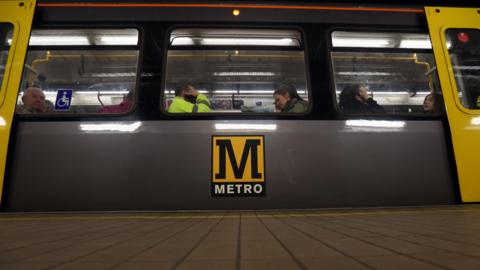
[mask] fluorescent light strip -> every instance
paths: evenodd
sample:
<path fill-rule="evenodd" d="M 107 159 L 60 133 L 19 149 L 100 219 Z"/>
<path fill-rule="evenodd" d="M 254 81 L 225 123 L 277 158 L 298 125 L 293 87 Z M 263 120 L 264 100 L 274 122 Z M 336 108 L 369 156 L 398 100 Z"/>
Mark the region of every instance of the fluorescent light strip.
<path fill-rule="evenodd" d="M 453 68 L 457 70 L 480 70 L 480 66 L 454 66 Z"/>
<path fill-rule="evenodd" d="M 272 72 L 214 72 L 213 75 L 216 76 L 274 76 L 278 75 L 278 73 Z"/>
<path fill-rule="evenodd" d="M 374 94 L 375 95 L 379 94 L 380 95 L 407 95 L 411 94 L 410 92 L 402 91 L 397 92 L 393 91 L 369 91 L 369 92 Z M 417 90 L 416 95 L 426 95 L 431 94 L 431 92 L 425 91 L 418 91 Z M 342 91 L 336 91 L 337 96 L 338 95 L 341 94 Z"/>
<path fill-rule="evenodd" d="M 246 90 L 242 90 L 241 92 L 240 90 L 240 94 L 272 94 L 275 92 L 272 90 L 252 90 L 250 91 Z"/>
<path fill-rule="evenodd" d="M 98 124 L 80 124 L 80 129 L 83 131 L 109 131 L 128 132 L 132 132 L 136 130 L 141 127 L 141 122 L 135 122 L 131 124 L 118 123 Z"/>
<path fill-rule="evenodd" d="M 136 75 L 136 73 L 132 72 L 126 72 L 122 73 L 97 73 L 91 74 L 91 77 L 105 78 L 106 77 L 135 77 Z"/>
<path fill-rule="evenodd" d="M 388 128 L 402 128 L 407 124 L 403 121 L 395 121 L 375 120 L 347 120 L 346 122 L 346 126 L 359 127 L 367 127 Z"/>
<path fill-rule="evenodd" d="M 48 45 L 53 46 L 59 45 L 70 46 L 74 46 L 91 45 L 87 37 L 83 36 L 31 36 L 29 43 L 30 46 L 44 46 Z"/>
<path fill-rule="evenodd" d="M 416 49 L 432 49 L 432 46 L 430 40 L 426 39 L 419 39 L 417 40 L 412 39 L 408 40 L 402 40 L 400 43 L 400 44 L 399 48 Z"/>
<path fill-rule="evenodd" d="M 74 92 L 74 94 L 87 95 L 91 94 L 93 95 L 97 95 L 98 93 L 103 94 L 114 94 L 119 95 L 124 94 L 128 94 L 129 92 L 128 90 L 110 91 L 97 91 L 91 90 L 93 91 L 78 91 Z M 56 93 L 55 91 L 54 93 Z"/>
<path fill-rule="evenodd" d="M 274 39 L 265 39 L 233 38 L 205 38 L 200 40 L 200 45 L 243 45 L 266 46 L 291 46 L 295 45 L 292 39 L 288 38 Z"/>
<path fill-rule="evenodd" d="M 235 94 L 233 93 L 238 93 L 238 91 L 234 90 L 215 90 L 212 92 L 217 93 L 230 93 Z"/>
<path fill-rule="evenodd" d="M 198 39 L 198 43 L 193 39 L 189 37 L 180 37 L 176 38 L 172 38 L 170 43 L 174 46 L 183 45 L 203 45 L 207 46 L 216 45 L 236 45 L 259 46 L 299 46 L 298 42 L 290 38 L 202 38 Z"/>
<path fill-rule="evenodd" d="M 216 123 L 215 125 L 215 129 L 218 130 L 276 130 L 278 125 L 274 124 L 230 124 Z"/>
<path fill-rule="evenodd" d="M 379 39 L 347 38 L 332 38 L 332 43 L 334 47 L 365 47 L 384 48 L 391 47 L 391 42 L 387 39 Z"/>
<path fill-rule="evenodd" d="M 49 35 L 31 35 L 29 45 L 32 46 L 54 46 L 58 45 L 67 46 L 85 46 L 92 45 L 89 40 L 87 36 L 71 36 Z M 95 45 L 138 45 L 138 36 L 127 36 L 123 35 L 117 36 L 110 36 L 100 35 L 98 36 L 94 36 L 93 38 Z"/>
<path fill-rule="evenodd" d="M 137 45 L 138 43 L 138 36 L 134 35 L 136 36 L 100 36 L 100 43 L 96 45 Z"/>
<path fill-rule="evenodd" d="M 353 75 L 370 76 L 388 76 L 398 74 L 398 73 L 380 72 L 336 72 L 336 74 L 341 75 L 349 75 L 349 76 Z"/>

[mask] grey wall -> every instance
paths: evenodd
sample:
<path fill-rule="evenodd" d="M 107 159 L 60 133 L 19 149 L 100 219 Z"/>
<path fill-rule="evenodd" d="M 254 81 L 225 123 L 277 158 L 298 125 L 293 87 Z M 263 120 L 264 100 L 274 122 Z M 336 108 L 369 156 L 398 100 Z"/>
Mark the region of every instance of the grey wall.
<path fill-rule="evenodd" d="M 140 127 L 133 131 L 83 130 L 86 124 L 100 128 L 105 124 L 136 124 L 133 122 L 20 122 L 14 140 L 9 173 L 7 195 L 3 202 L 9 211 L 114 210 L 193 210 L 216 209 L 264 209 L 445 204 L 455 203 L 454 184 L 446 146 L 444 130 L 440 121 L 370 122 L 362 126 L 349 126 L 346 121 L 293 121 L 283 120 L 253 121 L 198 121 L 152 121 L 135 123 Z M 265 135 L 266 180 L 267 196 L 252 198 L 212 198 L 210 194 L 211 162 L 211 135 Z M 252 124 L 274 125 L 275 130 L 215 130 L 215 123 Z M 404 124 L 404 127 L 377 127 L 382 124 Z"/>

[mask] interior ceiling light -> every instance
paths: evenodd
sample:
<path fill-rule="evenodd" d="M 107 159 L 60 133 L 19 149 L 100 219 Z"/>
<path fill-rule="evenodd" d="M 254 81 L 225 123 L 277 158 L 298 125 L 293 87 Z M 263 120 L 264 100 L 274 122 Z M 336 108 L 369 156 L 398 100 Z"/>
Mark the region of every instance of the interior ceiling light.
<path fill-rule="evenodd" d="M 293 39 L 289 38 L 204 38 L 200 40 L 200 45 L 242 45 L 263 46 L 291 46 L 295 45 Z"/>
<path fill-rule="evenodd" d="M 332 40 L 332 45 L 335 47 L 359 47 L 380 48 L 385 48 L 390 47 L 391 42 L 387 39 L 373 38 L 339 38 L 333 37 Z"/>
<path fill-rule="evenodd" d="M 31 36 L 29 43 L 30 46 L 66 46 L 80 46 L 91 45 L 87 37 L 85 36 L 46 36 L 41 35 L 43 36 Z"/>
<path fill-rule="evenodd" d="M 135 34 L 131 36 L 100 36 L 99 39 L 100 40 L 99 44 L 95 44 L 98 45 L 137 45 L 138 43 L 138 38 Z"/>
<path fill-rule="evenodd" d="M 29 45 L 32 46 L 77 46 L 100 45 L 138 45 L 138 36 L 134 35 L 129 36 L 127 35 L 105 35 L 93 36 L 94 44 L 91 44 L 89 38 L 86 36 L 77 35 L 79 36 L 42 35 L 31 35 Z"/>
<path fill-rule="evenodd" d="M 408 39 L 406 40 L 402 40 L 400 43 L 400 48 L 419 49 L 431 49 L 432 47 L 430 40 L 420 40 Z"/>
<path fill-rule="evenodd" d="M 214 72 L 213 75 L 216 76 L 273 76 L 278 75 L 278 73 L 272 72 Z"/>
<path fill-rule="evenodd" d="M 193 39 L 189 37 L 178 37 L 170 39 L 172 46 L 198 45 L 209 46 L 220 46 L 222 45 L 227 46 L 231 45 L 246 46 L 299 46 L 298 41 L 290 38 L 213 38 L 215 37 Z"/>

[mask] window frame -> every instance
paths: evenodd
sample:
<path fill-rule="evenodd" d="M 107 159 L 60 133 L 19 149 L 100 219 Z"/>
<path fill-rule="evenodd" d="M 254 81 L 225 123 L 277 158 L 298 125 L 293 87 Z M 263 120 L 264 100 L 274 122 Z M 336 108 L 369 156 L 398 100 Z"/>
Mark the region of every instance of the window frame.
<path fill-rule="evenodd" d="M 430 119 L 432 118 L 437 119 L 445 116 L 444 107 L 445 107 L 445 103 L 442 98 L 440 102 L 441 109 L 436 112 L 432 113 L 411 112 L 411 113 L 406 112 L 396 113 L 392 112 L 380 113 L 345 113 L 339 106 L 339 101 L 336 92 L 336 81 L 334 73 L 334 63 L 332 57 L 332 52 L 351 52 L 355 53 L 359 52 L 368 53 L 430 53 L 436 66 L 433 49 L 412 49 L 390 48 L 375 48 L 353 47 L 333 47 L 332 36 L 333 32 L 337 31 L 350 32 L 367 32 L 390 33 L 422 34 L 426 34 L 430 37 L 429 29 L 424 29 L 424 30 L 416 28 L 397 29 L 387 28 L 369 28 L 355 27 L 335 26 L 327 29 L 328 53 L 329 71 L 329 75 L 331 83 L 331 89 L 330 89 L 333 107 L 336 113 L 346 118 L 364 117 L 381 118 L 389 118 L 393 117 Z M 440 93 L 444 94 L 441 88 L 440 84 L 438 84 Z M 436 74 L 437 80 L 439 82 L 438 74 Z"/>
<path fill-rule="evenodd" d="M 453 70 L 454 64 L 451 59 L 452 55 L 448 49 L 444 51 L 449 54 L 444 56 L 448 59 L 449 67 L 449 75 L 451 79 L 454 83 L 450 84 L 454 93 L 454 99 L 457 106 L 460 110 L 468 114 L 476 115 L 480 114 L 480 107 L 476 108 L 469 108 L 465 107 L 461 99 L 459 94 L 460 92 L 458 88 L 458 81 L 455 77 L 455 71 Z M 480 33 L 480 28 L 461 28 L 451 27 L 442 29 L 441 35 L 443 43 L 445 43 L 441 45 L 447 47 L 447 30 L 458 30 L 462 29 L 471 30 L 476 30 Z M 462 77 L 462 84 L 463 82 L 463 75 Z M 455 55 L 457 54 L 455 50 Z"/>
<path fill-rule="evenodd" d="M 33 26 L 31 30 L 73 30 L 80 29 L 103 30 L 110 30 L 133 29 L 137 30 L 138 34 L 138 40 L 137 45 L 81 45 L 67 46 L 63 45 L 55 46 L 27 46 L 27 57 L 30 50 L 35 50 L 58 50 L 69 51 L 85 49 L 99 51 L 106 51 L 114 49 L 117 50 L 122 50 L 126 48 L 133 49 L 135 48 L 138 53 L 138 55 L 135 78 L 133 81 L 135 85 L 133 89 L 134 93 L 133 107 L 129 111 L 120 113 L 58 113 L 54 112 L 27 114 L 21 114 L 15 113 L 15 117 L 20 119 L 37 120 L 53 119 L 66 120 L 73 120 L 99 118 L 105 118 L 128 116 L 135 114 L 138 110 L 140 82 L 143 59 L 143 50 L 145 42 L 145 29 L 140 25 L 135 24 L 109 25 L 100 25 L 93 26 L 89 25 L 45 25 Z M 24 75 L 27 69 L 23 68 L 20 85 L 22 84 Z M 16 105 L 18 101 L 18 94 L 17 98 Z M 28 59 L 25 56 L 25 61 Z M 20 92 L 21 88 L 17 90 Z"/>
<path fill-rule="evenodd" d="M 159 109 L 160 113 L 171 118 L 190 118 L 207 119 L 210 117 L 228 117 L 241 118 L 250 117 L 263 119 L 278 116 L 295 118 L 304 117 L 312 112 L 314 104 L 309 69 L 310 63 L 308 55 L 308 47 L 306 44 L 306 33 L 301 27 L 289 25 L 290 26 L 276 26 L 228 25 L 222 26 L 207 24 L 174 24 L 169 26 L 165 31 L 163 60 L 162 69 L 163 69 L 162 76 L 159 105 Z M 228 50 L 261 50 L 267 48 L 274 48 L 280 51 L 302 51 L 304 57 L 305 83 L 307 87 L 308 102 L 308 106 L 306 111 L 302 113 L 292 113 L 270 112 L 266 113 L 250 112 L 246 113 L 242 112 L 236 113 L 217 112 L 199 113 L 169 113 L 165 107 L 166 95 L 165 96 L 166 85 L 168 54 L 172 47 L 170 44 L 170 39 L 172 32 L 176 29 L 183 29 L 182 28 L 197 29 L 239 29 L 266 30 L 270 29 L 275 30 L 291 30 L 298 31 L 301 38 L 299 47 L 290 48 L 283 46 L 239 46 L 233 45 L 225 46 L 221 45 L 209 46 L 177 46 L 175 50 Z"/>
<path fill-rule="evenodd" d="M 17 25 L 10 21 L 0 21 L 0 25 L 6 26 L 11 28 L 5 32 L 5 38 L 8 38 L 9 33 L 11 37 L 11 43 L 8 47 L 8 50 L 4 50 L 7 52 L 7 55 L 5 63 L 5 67 L 2 74 L 2 79 L 0 82 L 0 107 L 2 107 L 4 99 L 6 95 L 7 89 L 10 73 L 10 68 L 6 67 L 11 67 L 15 50 L 16 41 L 18 34 L 18 29 Z M 4 48 L 3 44 L 0 44 L 0 48 Z M 7 48 L 5 45 L 5 49 Z"/>

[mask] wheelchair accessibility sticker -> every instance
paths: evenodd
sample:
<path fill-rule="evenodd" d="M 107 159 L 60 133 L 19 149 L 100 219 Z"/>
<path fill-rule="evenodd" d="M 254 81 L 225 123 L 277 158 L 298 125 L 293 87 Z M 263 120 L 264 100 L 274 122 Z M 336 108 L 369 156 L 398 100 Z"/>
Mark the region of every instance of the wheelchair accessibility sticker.
<path fill-rule="evenodd" d="M 65 110 L 69 110 L 70 108 L 72 98 L 73 90 L 74 89 L 59 89 L 58 91 L 57 89 L 57 94 L 55 104 L 55 110 L 60 111 Z"/>
<path fill-rule="evenodd" d="M 211 195 L 214 197 L 237 196 L 265 196 L 266 192 L 265 179 L 264 136 L 214 136 L 212 138 L 212 186 Z"/>

